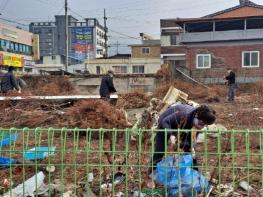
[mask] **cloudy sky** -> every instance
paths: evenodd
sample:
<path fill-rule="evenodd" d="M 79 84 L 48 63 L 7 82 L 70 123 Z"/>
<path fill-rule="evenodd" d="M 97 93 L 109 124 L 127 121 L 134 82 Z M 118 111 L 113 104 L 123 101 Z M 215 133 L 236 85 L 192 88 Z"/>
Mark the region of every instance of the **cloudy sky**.
<path fill-rule="evenodd" d="M 120 45 L 119 48 L 119 52 L 127 52 L 127 44 L 138 43 L 139 41 L 138 37 L 140 32 L 147 33 L 157 38 L 160 36 L 160 19 L 183 17 L 199 17 L 234 6 L 239 4 L 239 0 L 68 0 L 70 9 L 68 13 L 81 20 L 90 17 L 97 17 L 103 24 L 103 10 L 105 7 L 107 14 L 110 39 L 111 49 L 112 53 L 116 52 L 116 46 L 117 40 Z M 54 15 L 63 14 L 64 12 L 64 0 L 0 0 L 0 12 L 2 14 L 1 18 L 8 20 L 18 22 L 14 25 L 27 25 L 31 22 L 46 21 L 54 21 Z M 254 2 L 260 4 L 263 0 L 251 0 Z M 23 26 L 23 28 L 27 28 L 27 26 Z"/>

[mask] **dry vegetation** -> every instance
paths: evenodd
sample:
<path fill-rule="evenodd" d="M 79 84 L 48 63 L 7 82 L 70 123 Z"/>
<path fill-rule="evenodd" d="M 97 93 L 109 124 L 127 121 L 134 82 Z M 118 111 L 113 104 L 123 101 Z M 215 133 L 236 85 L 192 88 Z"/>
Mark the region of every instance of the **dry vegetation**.
<path fill-rule="evenodd" d="M 217 122 L 224 125 L 229 129 L 250 129 L 254 130 L 262 128 L 263 123 L 262 94 L 262 84 L 240 86 L 238 90 L 238 96 L 235 104 L 226 102 L 227 86 L 210 86 L 208 89 L 198 85 L 176 81 L 171 84 L 163 86 L 157 88 L 152 97 L 147 96 L 141 92 L 130 93 L 121 96 L 117 108 L 104 101 L 96 100 L 74 102 L 70 101 L 57 103 L 42 101 L 2 102 L 0 106 L 1 113 L 0 118 L 1 127 L 28 127 L 32 128 L 39 127 L 46 127 L 91 128 L 128 128 L 125 114 L 118 108 L 136 108 L 147 107 L 151 98 L 155 97 L 162 99 L 171 85 L 187 93 L 190 99 L 202 104 L 208 104 L 214 107 L 217 112 Z M 115 193 L 128 190 L 130 195 L 133 190 L 138 190 L 146 177 L 147 166 L 149 165 L 150 157 L 149 151 L 152 147 L 143 148 L 144 154 L 138 152 L 139 141 L 133 144 L 129 141 L 125 144 L 124 135 L 116 139 L 115 151 L 122 151 L 115 153 L 119 158 L 114 168 L 109 163 L 106 156 L 100 150 L 99 144 L 103 143 L 92 133 L 84 132 L 80 133 L 70 130 L 66 132 L 52 131 L 48 138 L 47 129 L 39 132 L 24 132 L 24 138 L 20 133 L 18 140 L 13 148 L 12 158 L 21 161 L 21 150 L 34 147 L 51 145 L 57 147 L 56 155 L 43 160 L 12 168 L 12 170 L 4 169 L 0 170 L 0 176 L 9 179 L 12 172 L 14 187 L 39 171 L 43 170 L 52 183 L 63 175 L 65 190 L 76 190 L 78 196 L 83 196 L 87 173 L 93 172 L 95 179 L 91 186 L 94 193 L 99 194 L 99 185 L 115 172 L 120 171 L 126 174 L 127 182 L 115 187 Z M 237 182 L 249 175 L 250 182 L 255 189 L 259 190 L 262 172 L 258 170 L 246 170 L 246 166 L 249 161 L 251 168 L 260 168 L 261 164 L 259 134 L 251 134 L 249 139 L 251 155 L 249 159 L 246 155 L 246 139 L 244 134 L 237 133 L 234 137 L 236 155 L 231 155 L 231 149 L 229 143 L 230 135 L 223 134 L 221 144 L 223 153 L 219 159 L 223 168 L 219 173 L 218 169 L 214 170 L 212 166 L 218 166 L 218 143 L 217 138 L 208 138 L 208 151 L 215 154 L 208 155 L 207 163 L 204 159 L 204 147 L 201 145 L 196 149 L 201 171 L 205 175 L 205 171 L 214 172 L 214 178 L 219 179 L 221 174 L 222 183 L 228 183 Z M 29 77 L 25 80 L 29 83 L 29 87 L 22 95 L 64 95 L 77 93 L 65 77 L 54 79 L 50 78 L 36 79 Z M 44 170 L 48 163 L 56 166 L 56 172 L 49 174 Z M 2 151 L 4 156 L 9 156 L 10 147 L 6 146 Z M 8 189 L 0 181 L 1 194 Z M 57 190 L 52 196 L 62 196 Z M 237 168 L 226 168 L 234 163 Z M 128 144 L 128 152 L 124 151 Z M 29 140 L 24 144 L 23 139 Z M 109 147 L 103 151 L 110 151 Z M 47 140 L 52 136 L 51 142 Z M 104 192 L 101 196 L 107 196 Z"/>

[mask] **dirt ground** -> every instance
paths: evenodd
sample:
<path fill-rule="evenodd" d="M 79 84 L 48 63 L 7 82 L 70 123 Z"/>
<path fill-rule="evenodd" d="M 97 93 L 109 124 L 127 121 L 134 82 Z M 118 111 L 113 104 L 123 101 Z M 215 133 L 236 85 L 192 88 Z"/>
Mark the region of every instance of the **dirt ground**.
<path fill-rule="evenodd" d="M 24 130 L 15 130 L 19 137 L 17 141 L 9 146 L 2 148 L 2 155 L 18 160 L 20 164 L 15 167 L 0 170 L 0 193 L 2 194 L 9 190 L 9 186 L 4 183 L 3 179 L 12 180 L 13 188 L 41 170 L 46 174 L 45 184 L 61 182 L 55 191 L 50 192 L 50 196 L 60 196 L 64 192 L 70 190 L 78 196 L 84 196 L 88 173 L 93 173 L 94 181 L 89 185 L 97 196 L 109 196 L 113 193 L 115 197 L 119 191 L 131 196 L 133 191 L 145 188 L 144 182 L 150 161 L 153 143 L 146 140 L 145 136 L 149 137 L 149 130 L 144 130 L 136 142 L 130 140 L 129 130 L 111 131 L 109 136 L 102 129 L 99 136 L 97 131 L 92 132 L 85 130 L 50 130 L 46 129 L 37 131 L 28 129 Z M 230 130 L 252 130 L 247 133 L 238 132 L 234 133 L 223 133 L 219 137 L 207 136 L 207 143 L 197 145 L 196 152 L 200 172 L 205 175 L 208 171 L 212 177 L 223 184 L 232 184 L 236 191 L 243 192 L 237 187 L 241 180 L 247 181 L 255 189 L 254 196 L 260 196 L 262 169 L 262 156 L 263 146 L 260 142 L 263 136 L 255 130 L 262 129 L 263 121 L 262 95 L 263 84 L 258 84 L 251 86 L 240 86 L 237 92 L 236 103 L 226 103 L 227 86 L 212 86 L 208 89 L 191 84 L 177 81 L 172 84 L 188 94 L 190 99 L 198 103 L 211 105 L 217 111 L 217 123 L 223 125 Z M 136 114 L 141 112 L 149 106 L 148 101 L 153 97 L 162 99 L 170 86 L 161 86 L 149 97 L 140 92 L 121 96 L 117 108 L 102 101 L 86 102 L 82 101 L 63 106 L 52 103 L 8 103 L 2 104 L 0 120 L 2 127 L 26 127 L 35 128 L 40 126 L 45 127 L 52 126 L 61 128 L 63 124 L 70 128 L 78 127 L 85 128 L 131 128 L 127 123 L 125 115 L 121 108 L 127 109 L 129 123 L 136 123 Z M 22 152 L 36 146 L 56 146 L 56 154 L 43 160 L 29 162 L 22 159 Z M 66 84 L 68 95 L 75 91 L 65 82 L 49 82 L 44 79 L 37 82 L 32 82 L 29 92 L 34 95 L 33 89 L 40 87 L 43 94 L 47 95 L 50 88 L 57 94 L 65 94 L 59 90 Z M 102 184 L 111 181 L 111 176 L 117 172 L 123 172 L 126 176 L 125 182 L 115 186 L 113 192 L 110 188 L 103 190 L 99 188 Z M 53 165 L 56 169 L 54 173 L 49 173 L 44 169 L 49 165 Z M 107 156 L 107 152 L 115 158 L 111 164 Z M 111 150 L 109 144 L 104 146 L 109 139 L 114 142 Z M 214 189 L 212 196 L 218 195 L 219 189 Z M 10 131 L 2 130 L 5 134 Z M 212 184 L 215 188 L 219 184 Z"/>

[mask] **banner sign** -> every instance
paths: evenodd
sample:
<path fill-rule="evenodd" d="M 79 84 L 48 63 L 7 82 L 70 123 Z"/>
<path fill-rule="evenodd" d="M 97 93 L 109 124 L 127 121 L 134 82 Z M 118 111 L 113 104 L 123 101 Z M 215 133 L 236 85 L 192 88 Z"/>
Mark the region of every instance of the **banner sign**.
<path fill-rule="evenodd" d="M 8 55 L 4 54 L 3 63 L 3 65 L 7 66 L 22 67 L 24 66 L 24 58 L 22 56 L 14 55 Z"/>
<path fill-rule="evenodd" d="M 93 46 L 93 28 L 89 27 L 72 27 L 71 30 L 71 57 L 78 60 L 84 60 L 86 57 L 88 52 L 92 50 Z"/>

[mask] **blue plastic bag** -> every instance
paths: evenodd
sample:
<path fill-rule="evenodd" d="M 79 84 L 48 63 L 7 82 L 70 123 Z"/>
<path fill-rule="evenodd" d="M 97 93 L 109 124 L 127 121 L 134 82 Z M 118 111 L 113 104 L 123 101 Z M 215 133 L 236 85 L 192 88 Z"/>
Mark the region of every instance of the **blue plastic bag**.
<path fill-rule="evenodd" d="M 0 147 L 2 147 L 10 144 L 16 141 L 17 140 L 17 136 L 19 135 L 16 134 L 0 134 Z"/>
<path fill-rule="evenodd" d="M 14 160 L 6 157 L 0 156 L 0 170 L 2 168 L 6 168 L 10 167 L 10 164 L 14 164 L 18 163 Z"/>
<path fill-rule="evenodd" d="M 33 148 L 29 150 L 24 153 L 24 158 L 28 160 L 34 160 L 43 159 L 50 156 L 55 154 L 55 151 L 56 147 L 37 147 Z"/>
<path fill-rule="evenodd" d="M 157 164 L 157 177 L 156 181 L 166 187 L 169 193 L 169 196 L 174 197 L 180 196 L 179 185 L 181 186 L 180 189 L 182 194 L 186 197 L 192 197 L 202 193 L 202 192 L 207 193 L 209 192 L 210 186 L 207 179 L 197 171 L 192 169 L 193 160 L 192 155 L 182 155 L 174 157 L 167 157 Z"/>

